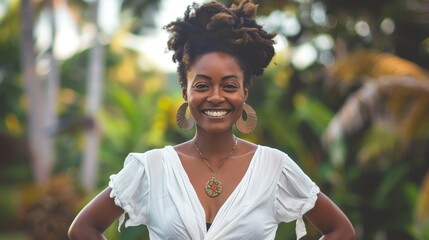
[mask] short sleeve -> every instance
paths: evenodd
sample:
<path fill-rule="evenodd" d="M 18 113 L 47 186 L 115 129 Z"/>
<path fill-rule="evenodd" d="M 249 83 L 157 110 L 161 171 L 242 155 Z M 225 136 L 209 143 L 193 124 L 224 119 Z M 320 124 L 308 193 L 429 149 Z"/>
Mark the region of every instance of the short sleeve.
<path fill-rule="evenodd" d="M 317 199 L 317 194 L 321 191 L 318 187 L 300 168 L 295 162 L 286 155 L 285 155 L 283 167 L 277 184 L 276 201 L 275 207 L 276 217 L 279 222 L 290 222 L 297 219 L 296 226 L 296 230 L 297 240 L 307 234 L 303 219 L 303 215 L 308 211 L 313 208 Z"/>
<path fill-rule="evenodd" d="M 119 230 L 125 220 L 125 214 L 128 214 L 128 219 L 125 223 L 125 227 L 141 225 L 142 224 L 146 224 L 149 206 L 149 182 L 145 165 L 146 155 L 142 154 L 130 153 L 125 160 L 123 169 L 118 173 L 110 176 L 109 186 L 112 190 L 111 191 L 110 197 L 114 199 L 115 204 L 123 209 L 124 211 L 119 220 Z"/>

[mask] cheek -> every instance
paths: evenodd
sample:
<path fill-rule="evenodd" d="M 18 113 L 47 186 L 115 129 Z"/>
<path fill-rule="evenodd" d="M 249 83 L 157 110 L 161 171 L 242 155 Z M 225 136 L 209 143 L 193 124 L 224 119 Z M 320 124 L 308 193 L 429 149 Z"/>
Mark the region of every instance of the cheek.
<path fill-rule="evenodd" d="M 239 105 L 238 109 L 240 113 L 243 111 L 244 106 L 244 102 L 243 102 Z"/>
<path fill-rule="evenodd" d="M 247 94 L 245 90 L 243 91 L 241 91 L 239 95 L 238 97 L 237 95 L 237 99 L 236 102 L 240 102 L 242 106 L 244 103 L 245 101 L 246 103 L 247 98 Z"/>
<path fill-rule="evenodd" d="M 190 95 L 188 92 L 187 96 L 188 106 L 190 112 L 194 115 L 198 112 L 198 108 L 202 101 L 202 100 L 198 98 L 198 97 L 191 93 Z"/>
<path fill-rule="evenodd" d="M 236 117 L 240 117 L 242 113 L 244 104 L 245 104 L 244 98 L 239 98 L 241 99 L 237 99 L 237 102 L 236 100 L 234 104 L 236 111 L 236 113 L 234 113 L 238 116 Z"/>
<path fill-rule="evenodd" d="M 197 116 L 198 111 L 197 107 L 193 105 L 189 105 L 189 111 L 191 115 L 195 117 L 196 116 Z"/>

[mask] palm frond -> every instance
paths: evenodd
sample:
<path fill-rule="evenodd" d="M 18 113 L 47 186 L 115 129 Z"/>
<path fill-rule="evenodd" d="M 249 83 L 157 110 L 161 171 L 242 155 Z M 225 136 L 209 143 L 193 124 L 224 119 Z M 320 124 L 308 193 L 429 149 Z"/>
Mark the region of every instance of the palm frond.
<path fill-rule="evenodd" d="M 419 80 L 426 80 L 429 76 L 428 72 L 416 64 L 412 62 L 389 53 L 380 52 L 376 50 L 360 49 L 337 60 L 335 64 L 327 70 L 327 78 L 325 82 L 326 87 L 330 88 L 337 87 L 339 88 L 340 92 L 344 93 L 352 86 L 360 85 L 369 80 L 373 80 L 385 76 L 409 76 Z"/>
<path fill-rule="evenodd" d="M 329 145 L 332 141 L 357 131 L 370 121 L 372 125 L 382 126 L 393 131 L 398 131 L 405 140 L 409 139 L 413 137 L 417 128 L 426 121 L 429 121 L 429 78 L 424 81 L 411 77 L 395 77 L 383 77 L 365 82 L 361 88 L 352 94 L 330 122 L 323 136 L 323 140 L 324 144 Z"/>

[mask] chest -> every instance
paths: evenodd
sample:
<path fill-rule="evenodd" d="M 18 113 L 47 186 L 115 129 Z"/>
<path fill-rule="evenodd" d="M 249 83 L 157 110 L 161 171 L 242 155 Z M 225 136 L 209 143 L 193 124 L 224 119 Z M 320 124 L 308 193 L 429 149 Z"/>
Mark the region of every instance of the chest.
<path fill-rule="evenodd" d="M 214 173 L 202 159 L 189 159 L 185 158 L 181 159 L 183 167 L 196 194 L 201 204 L 204 209 L 207 223 L 212 223 L 215 217 L 221 208 L 239 185 L 247 173 L 251 161 L 251 157 L 239 157 L 230 159 L 219 168 L 211 168 L 216 169 Z"/>

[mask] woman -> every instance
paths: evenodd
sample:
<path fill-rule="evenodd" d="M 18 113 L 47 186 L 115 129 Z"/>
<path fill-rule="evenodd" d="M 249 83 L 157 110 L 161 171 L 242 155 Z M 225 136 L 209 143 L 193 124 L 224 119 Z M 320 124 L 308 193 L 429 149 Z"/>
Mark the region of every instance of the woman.
<path fill-rule="evenodd" d="M 169 50 L 174 51 L 173 60 L 178 63 L 178 73 L 185 103 L 179 109 L 177 119 L 180 128 L 188 130 L 195 126 L 195 138 L 175 146 L 168 146 L 143 153 L 130 153 L 125 161 L 124 168 L 117 174 L 111 176 L 109 186 L 89 203 L 79 214 L 70 227 L 69 233 L 70 239 L 104 239 L 102 232 L 119 216 L 121 226 L 124 222 L 126 227 L 143 224 L 148 227 L 151 239 L 274 239 L 279 222 L 296 221 L 296 233 L 298 239 L 306 234 L 303 216 L 323 234 L 322 239 L 354 239 L 353 227 L 342 211 L 327 197 L 318 188 L 285 153 L 275 149 L 250 143 L 234 136 L 233 126 L 245 133 L 252 131 L 256 125 L 256 115 L 252 108 L 245 103 L 252 78 L 261 75 L 274 54 L 273 43 L 274 34 L 267 33 L 255 22 L 256 6 L 249 1 L 244 1 L 238 6 L 233 6 L 229 9 L 217 2 L 212 2 L 190 8 L 185 13 L 185 17 L 169 24 L 164 28 L 171 33 L 168 43 Z M 187 119 L 185 113 L 188 107 L 192 117 Z M 243 119 L 243 110 L 247 118 Z"/>

